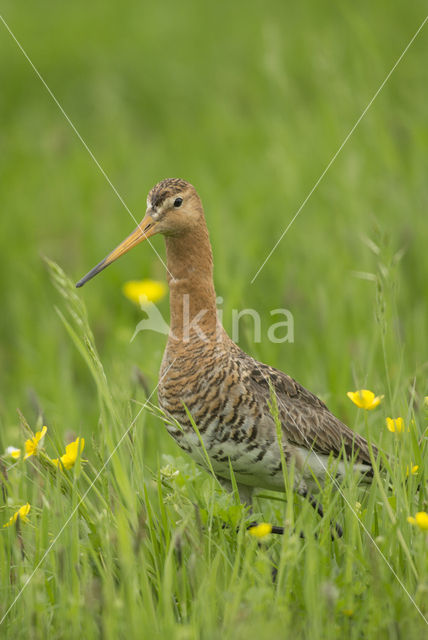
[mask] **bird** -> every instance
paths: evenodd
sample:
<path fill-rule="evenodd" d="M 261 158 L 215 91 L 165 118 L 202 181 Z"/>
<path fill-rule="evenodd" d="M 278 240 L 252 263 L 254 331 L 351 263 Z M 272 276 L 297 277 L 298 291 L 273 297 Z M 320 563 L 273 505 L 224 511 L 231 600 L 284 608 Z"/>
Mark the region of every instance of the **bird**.
<path fill-rule="evenodd" d="M 322 506 L 312 492 L 325 478 L 334 459 L 334 480 L 342 478 L 348 464 L 368 483 L 373 475 L 372 460 L 378 456 L 378 449 L 332 414 L 324 402 L 294 379 L 278 369 L 258 361 L 243 351 L 227 334 L 218 317 L 213 276 L 213 255 L 202 201 L 193 185 L 180 178 L 170 178 L 161 181 L 149 191 L 145 216 L 133 232 L 75 285 L 80 287 L 139 243 L 161 233 L 166 242 L 167 274 L 170 296 L 170 329 L 161 365 L 158 389 L 158 403 L 166 418 L 166 427 L 178 445 L 201 465 L 210 468 L 223 486 L 231 491 L 235 480 L 241 502 L 251 506 L 254 489 L 264 489 L 285 492 L 283 463 L 294 468 L 294 490 L 306 499 L 322 517 Z M 336 529 L 341 536 L 341 528 L 337 525 Z"/>

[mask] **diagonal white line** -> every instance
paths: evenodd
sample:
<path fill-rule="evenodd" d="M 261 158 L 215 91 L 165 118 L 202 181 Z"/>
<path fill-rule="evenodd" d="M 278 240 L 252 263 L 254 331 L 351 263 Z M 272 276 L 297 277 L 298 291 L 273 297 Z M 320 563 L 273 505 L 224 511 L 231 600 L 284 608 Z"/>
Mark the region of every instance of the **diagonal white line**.
<path fill-rule="evenodd" d="M 112 451 L 107 458 L 91 483 L 75 507 L 72 511 L 51 543 L 48 547 L 32 572 L 27 579 L 17 595 L 8 608 L 0 621 L 0 625 L 4 622 L 11 610 L 19 599 L 30 582 L 65 529 L 88 494 L 111 459 L 134 424 L 153 396 L 162 380 L 176 360 L 174 359 L 160 378 L 157 385 L 146 400 L 146 401 L 121 437 Z"/>
<path fill-rule="evenodd" d="M 428 627 L 428 621 L 410 593 L 384 554 L 375 541 L 365 525 L 361 520 L 353 507 L 345 495 L 340 485 L 335 477 L 331 474 L 320 455 L 312 448 L 312 451 L 328 476 L 361 526 L 364 531 L 402 588 L 412 603 L 427 625 Z M 275 397 L 290 418 L 305 442 L 307 442 L 307 439 L 305 435 L 286 406 L 275 393 Z M 258 370 L 269 385 L 269 381 L 273 386 L 273 382 L 265 376 L 258 363 L 254 361 Z"/>
<path fill-rule="evenodd" d="M 90 156 L 101 173 L 104 177 L 121 203 L 142 233 L 144 232 L 142 228 L 105 171 L 98 161 L 94 154 L 85 141 L 51 89 L 35 65 L 32 61 L 15 35 L 0 13 L 0 19 L 9 33 L 41 82 L 80 141 Z M 167 266 L 153 245 L 149 238 L 146 239 L 160 261 L 163 265 L 171 278 L 172 276 Z"/>
<path fill-rule="evenodd" d="M 274 252 L 281 241 L 297 218 L 308 201 L 321 182 L 328 171 L 333 164 L 352 135 L 389 79 L 396 68 L 428 20 L 428 15 L 425 18 L 385 78 L 349 132 L 338 149 L 332 157 L 327 165 L 312 188 L 275 244 L 261 265 L 252 279 L 251 282 L 252 285 L 261 271 Z"/>

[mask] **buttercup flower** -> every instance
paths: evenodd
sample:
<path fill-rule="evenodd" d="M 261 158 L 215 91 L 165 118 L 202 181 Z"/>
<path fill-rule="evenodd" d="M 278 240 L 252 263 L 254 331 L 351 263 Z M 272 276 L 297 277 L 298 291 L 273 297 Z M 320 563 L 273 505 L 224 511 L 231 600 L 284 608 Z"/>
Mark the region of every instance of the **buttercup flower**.
<path fill-rule="evenodd" d="M 419 468 L 419 465 L 413 465 L 413 463 L 411 463 L 410 468 L 408 465 L 406 468 L 406 476 L 413 475 L 415 475 L 417 472 Z"/>
<path fill-rule="evenodd" d="M 271 533 L 272 529 L 272 525 L 267 523 L 261 523 L 249 529 L 249 533 L 253 536 L 259 539 L 263 539 L 264 538 Z"/>
<path fill-rule="evenodd" d="M 31 456 L 37 454 L 38 447 L 42 442 L 45 435 L 48 427 L 44 426 L 41 431 L 36 432 L 35 437 L 28 439 L 25 443 L 25 452 L 24 460 Z"/>
<path fill-rule="evenodd" d="M 61 459 L 53 459 L 52 462 L 59 468 L 63 467 L 66 469 L 71 469 L 74 465 L 77 459 L 79 453 L 83 452 L 85 442 L 84 438 L 79 437 L 74 441 L 66 446 L 66 453 L 59 458 Z"/>
<path fill-rule="evenodd" d="M 3 527 L 7 527 L 13 525 L 16 521 L 19 515 L 20 520 L 23 522 L 27 522 L 27 516 L 29 512 L 31 507 L 29 503 L 25 504 L 27 505 L 23 505 L 17 512 L 16 511 L 7 523 L 3 525 Z"/>
<path fill-rule="evenodd" d="M 386 421 L 386 425 L 389 431 L 393 433 L 395 432 L 400 433 L 404 431 L 405 430 L 405 426 L 404 421 L 402 417 L 400 417 L 393 419 L 387 416 Z"/>
<path fill-rule="evenodd" d="M 136 281 L 128 281 L 123 285 L 122 290 L 126 297 L 137 305 L 142 306 L 150 302 L 155 303 L 162 299 L 165 295 L 167 291 L 167 286 L 164 282 L 148 279 Z"/>
<path fill-rule="evenodd" d="M 377 407 L 380 403 L 384 396 L 376 396 L 372 391 L 363 389 L 364 390 L 351 391 L 347 392 L 347 395 L 354 404 L 360 408 L 367 410 L 371 410 Z"/>
<path fill-rule="evenodd" d="M 417 512 L 414 517 L 410 516 L 406 520 L 413 525 L 418 526 L 421 530 L 428 531 L 428 513 L 424 512 Z"/>
<path fill-rule="evenodd" d="M 11 446 L 10 446 L 6 448 L 5 454 L 12 457 L 13 458 L 18 460 L 21 455 L 21 449 Z"/>

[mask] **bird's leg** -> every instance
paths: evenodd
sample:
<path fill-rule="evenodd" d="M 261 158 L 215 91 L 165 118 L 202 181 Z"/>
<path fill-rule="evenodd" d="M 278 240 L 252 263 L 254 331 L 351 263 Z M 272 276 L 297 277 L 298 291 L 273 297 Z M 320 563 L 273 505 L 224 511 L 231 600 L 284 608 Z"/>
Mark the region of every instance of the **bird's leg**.
<path fill-rule="evenodd" d="M 254 488 L 248 485 L 238 484 L 238 488 L 239 496 L 241 502 L 244 506 L 248 507 L 248 513 L 251 515 L 253 512 L 253 503 L 252 499 Z M 224 478 L 218 477 L 219 482 L 224 489 L 229 492 L 233 492 L 233 488 L 232 484 L 230 480 Z M 272 525 L 271 533 L 280 535 L 284 535 L 284 527 L 275 525 Z M 255 521 L 248 523 L 247 529 L 250 529 L 258 525 L 259 523 Z M 303 537 L 302 532 L 299 536 Z"/>
<path fill-rule="evenodd" d="M 252 497 L 254 488 L 246 485 L 238 484 L 239 499 L 244 506 L 248 507 L 248 512 L 251 516 L 253 511 L 253 506 Z M 231 481 L 221 477 L 217 477 L 222 487 L 227 491 L 231 493 L 233 492 L 233 487 Z M 272 533 L 280 534 L 284 534 L 284 528 L 280 526 L 272 526 Z M 258 525 L 259 523 L 255 521 L 248 523 L 247 529 L 250 529 Z"/>
<path fill-rule="evenodd" d="M 251 515 L 253 512 L 253 504 L 252 499 L 254 488 L 246 485 L 239 484 L 238 489 L 241 501 L 245 505 L 249 507 L 248 513 Z M 272 525 L 271 533 L 280 535 L 284 535 L 284 527 L 282 526 Z M 255 521 L 249 524 L 247 528 L 249 529 L 254 527 L 259 524 Z"/>
<path fill-rule="evenodd" d="M 308 500 L 309 503 L 322 519 L 324 517 L 324 513 L 322 505 L 308 490 L 305 486 L 301 486 L 297 490 L 300 495 Z M 249 508 L 249 514 L 252 514 L 252 496 L 254 488 L 246 485 L 239 484 L 238 486 L 239 496 L 241 503 Z M 219 481 L 225 490 L 232 492 L 233 490 L 232 484 L 230 480 L 218 477 Z M 283 535 L 285 530 L 283 526 L 276 525 L 272 525 L 271 534 Z M 343 537 L 343 531 L 341 527 L 338 523 L 331 523 L 335 530 L 337 537 Z M 258 522 L 254 521 L 248 524 L 247 528 L 250 529 L 258 525 Z M 305 537 L 302 531 L 298 534 L 301 538 Z M 333 540 L 336 536 L 332 534 L 332 538 Z"/>
<path fill-rule="evenodd" d="M 298 490 L 299 495 L 307 499 L 309 503 L 315 511 L 319 514 L 322 519 L 324 516 L 323 508 L 320 502 L 310 493 L 306 487 L 300 487 Z M 332 527 L 333 525 L 338 537 L 343 537 L 343 531 L 340 525 L 336 522 L 337 523 L 331 523 Z M 332 536 L 333 540 L 334 538 L 333 534 Z"/>
<path fill-rule="evenodd" d="M 246 485 L 239 484 L 238 487 L 239 496 L 242 504 L 248 507 L 248 512 L 252 515 L 253 507 L 253 499 L 252 499 L 254 488 Z"/>
<path fill-rule="evenodd" d="M 246 485 L 239 484 L 238 487 L 239 498 L 241 503 L 245 506 L 249 508 L 249 513 L 252 514 L 252 496 L 254 488 Z M 225 478 L 217 477 L 222 487 L 228 492 L 233 493 L 233 486 L 230 480 Z"/>

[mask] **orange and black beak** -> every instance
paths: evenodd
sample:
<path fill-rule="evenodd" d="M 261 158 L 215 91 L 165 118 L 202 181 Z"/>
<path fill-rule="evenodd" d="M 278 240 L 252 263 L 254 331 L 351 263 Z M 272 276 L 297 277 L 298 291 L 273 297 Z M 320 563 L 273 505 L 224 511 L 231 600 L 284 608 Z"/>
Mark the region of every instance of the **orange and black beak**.
<path fill-rule="evenodd" d="M 148 212 L 146 214 L 139 226 L 119 245 L 105 258 L 83 277 L 76 285 L 77 288 L 82 286 L 118 258 L 140 243 L 156 233 L 156 222 Z"/>

